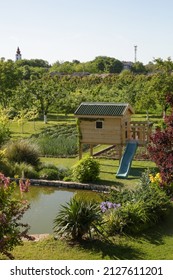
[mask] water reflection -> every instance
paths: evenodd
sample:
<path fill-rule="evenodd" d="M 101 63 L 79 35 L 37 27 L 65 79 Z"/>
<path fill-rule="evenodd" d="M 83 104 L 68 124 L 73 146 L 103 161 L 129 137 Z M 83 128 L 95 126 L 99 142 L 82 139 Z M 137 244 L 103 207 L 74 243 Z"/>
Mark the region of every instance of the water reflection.
<path fill-rule="evenodd" d="M 31 186 L 28 193 L 25 193 L 23 198 L 28 200 L 30 204 L 30 208 L 25 214 L 22 221 L 28 223 L 31 227 L 29 232 L 30 234 L 53 233 L 53 222 L 61 206 L 70 200 L 75 194 L 82 198 L 92 200 L 90 199 L 100 200 L 100 197 L 97 192 L 79 190 L 69 189 L 62 189 L 54 187 Z"/>
<path fill-rule="evenodd" d="M 28 223 L 31 227 L 29 232 L 30 234 L 51 233 L 53 232 L 53 221 L 61 205 L 64 204 L 70 200 L 73 196 L 75 192 L 75 190 L 68 190 L 60 189 L 53 187 L 44 187 L 32 186 L 27 194 L 25 194 L 24 198 L 28 200 L 30 204 L 30 208 L 25 214 L 22 221 Z"/>

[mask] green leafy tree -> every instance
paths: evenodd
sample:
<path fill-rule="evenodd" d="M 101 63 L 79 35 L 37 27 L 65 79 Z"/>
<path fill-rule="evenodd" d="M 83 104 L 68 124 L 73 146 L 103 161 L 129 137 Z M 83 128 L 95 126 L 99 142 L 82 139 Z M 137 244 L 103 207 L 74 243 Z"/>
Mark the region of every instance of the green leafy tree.
<path fill-rule="evenodd" d="M 152 76 L 151 83 L 151 87 L 156 96 L 156 100 L 157 100 L 159 106 L 162 108 L 163 116 L 164 117 L 169 106 L 169 105 L 166 100 L 166 97 L 169 95 L 173 95 L 173 77 L 172 73 L 173 69 L 173 63 L 169 57 L 168 59 L 164 61 L 161 59 L 157 59 L 155 60 L 157 72 Z"/>
<path fill-rule="evenodd" d="M 123 67 L 123 66 L 122 62 L 114 58 L 103 56 L 99 56 L 95 58 L 95 60 L 91 63 L 95 64 L 96 71 L 99 73 L 120 73 L 122 71 Z"/>
<path fill-rule="evenodd" d="M 147 72 L 147 71 L 144 65 L 142 65 L 144 64 L 140 62 L 136 62 L 132 65 L 131 70 L 134 72 L 132 73 L 139 74 L 146 74 Z"/>
<path fill-rule="evenodd" d="M 37 108 L 37 111 L 42 113 L 44 116 L 44 122 L 47 123 L 47 115 L 52 106 L 56 103 L 57 103 L 57 99 L 60 97 L 59 92 L 59 86 L 55 78 L 46 75 L 39 79 L 33 80 L 28 83 L 26 88 L 25 89 L 27 93 L 30 97 L 30 101 L 32 108 Z"/>
<path fill-rule="evenodd" d="M 157 105 L 156 94 L 152 87 L 151 82 L 152 77 L 151 76 L 143 75 L 139 75 L 135 80 L 136 95 L 136 100 L 135 104 L 136 110 L 141 111 L 143 112 L 144 110 L 146 111 L 147 119 L 149 119 L 149 111 L 157 108 Z"/>
<path fill-rule="evenodd" d="M 50 66 L 48 62 L 42 59 L 31 59 L 29 60 L 25 59 L 21 59 L 23 60 L 18 60 L 14 63 L 18 66 L 29 66 L 34 67 L 45 68 L 49 68 Z"/>
<path fill-rule="evenodd" d="M 10 106 L 12 95 L 13 97 L 13 92 L 16 87 L 19 83 L 21 78 L 21 73 L 17 67 L 16 66 L 14 62 L 10 60 L 11 61 L 0 61 L 0 103 L 4 109 Z"/>

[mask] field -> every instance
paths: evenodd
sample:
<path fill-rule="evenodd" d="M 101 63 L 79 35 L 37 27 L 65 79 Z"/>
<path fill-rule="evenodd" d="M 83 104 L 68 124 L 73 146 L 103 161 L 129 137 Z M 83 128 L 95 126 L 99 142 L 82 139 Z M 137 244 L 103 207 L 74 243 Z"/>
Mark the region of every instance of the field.
<path fill-rule="evenodd" d="M 173 259 L 172 247 L 173 245 L 173 208 L 166 220 L 150 230 L 148 230 L 137 236 L 118 236 L 107 241 L 103 241 L 97 240 L 93 242 L 89 241 L 84 241 L 81 243 L 70 244 L 62 240 L 54 240 L 53 236 L 50 237 L 38 242 L 24 242 L 23 247 L 17 246 L 13 252 L 16 259 L 47 259 L 82 260 L 119 259 L 126 259 L 130 260 L 137 259 L 155 260 L 159 259 L 164 260 Z M 141 174 L 147 168 L 155 168 L 155 164 L 150 161 L 133 160 L 130 176 L 126 179 L 117 179 L 115 175 L 119 165 L 119 160 L 103 158 L 98 158 L 101 168 L 99 184 L 111 185 L 128 188 L 134 188 L 138 185 Z M 13 138 L 27 138 L 34 134 L 41 134 L 45 129 L 50 128 L 58 124 L 64 126 L 68 124 L 74 125 L 75 123 L 73 116 L 53 115 L 53 114 L 48 117 L 49 122 L 45 125 L 42 121 L 38 120 L 34 123 L 30 122 L 24 125 L 22 133 L 21 127 L 16 124 L 18 123 L 11 123 L 10 126 Z M 58 166 L 71 167 L 79 160 L 77 155 L 69 158 L 47 157 L 41 157 L 41 162 L 52 163 Z M 140 120 L 144 119 L 144 116 L 136 116 L 135 118 Z M 96 152 L 104 147 L 100 146 L 95 148 Z M 155 116 L 152 120 L 158 120 Z M 4 259 L 3 258 L 0 254 L 0 259 Z M 89 153 L 86 150 L 85 154 Z"/>

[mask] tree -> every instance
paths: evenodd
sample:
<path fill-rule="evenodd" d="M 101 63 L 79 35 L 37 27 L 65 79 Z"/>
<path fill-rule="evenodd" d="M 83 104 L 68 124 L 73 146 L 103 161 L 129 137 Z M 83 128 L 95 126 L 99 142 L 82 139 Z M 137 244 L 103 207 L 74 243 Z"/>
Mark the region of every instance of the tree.
<path fill-rule="evenodd" d="M 58 96 L 59 98 L 59 87 L 55 76 L 55 78 L 48 75 L 46 75 L 41 78 L 42 79 L 37 79 L 29 82 L 27 90 L 31 97 L 31 101 L 32 105 L 38 109 L 44 116 L 44 122 L 47 123 L 47 115 L 49 111 L 51 106 L 53 106 L 57 101 Z"/>
<path fill-rule="evenodd" d="M 13 91 L 19 83 L 21 78 L 21 73 L 19 69 L 18 69 L 13 61 L 9 61 L 5 62 L 6 61 L 0 61 L 0 104 L 1 104 L 3 108 L 7 108 L 10 105 L 12 96 L 13 96 Z"/>
<path fill-rule="evenodd" d="M 122 71 L 123 67 L 123 63 L 120 61 L 114 58 L 103 56 L 97 56 L 93 62 L 96 66 L 96 71 L 99 73 L 104 73 L 102 72 L 109 73 L 120 73 Z"/>
<path fill-rule="evenodd" d="M 138 74 L 146 74 L 147 71 L 144 65 L 142 65 L 144 64 L 140 62 L 136 62 L 132 65 L 131 69 L 133 73 Z"/>
<path fill-rule="evenodd" d="M 155 92 L 156 99 L 158 103 L 161 107 L 163 112 L 163 117 L 165 116 L 167 109 L 169 107 L 169 103 L 168 105 L 166 98 L 168 95 L 173 95 L 173 63 L 169 57 L 168 60 L 164 61 L 161 59 L 157 59 L 155 60 L 157 72 L 153 75 L 152 76 L 151 82 L 150 84 L 153 92 Z"/>
<path fill-rule="evenodd" d="M 14 63 L 18 66 L 25 66 L 38 67 L 45 68 L 49 68 L 50 66 L 48 62 L 42 59 L 31 59 L 29 60 L 25 59 L 21 59 L 23 60 L 18 60 Z"/>
<path fill-rule="evenodd" d="M 35 120 L 36 117 L 38 117 L 38 112 L 36 108 L 34 110 L 34 108 L 32 109 L 24 109 L 18 110 L 17 116 L 14 119 L 14 121 L 17 121 L 19 126 L 21 126 L 21 132 L 23 135 L 24 131 L 24 125 L 30 120 Z M 35 121 L 34 123 L 34 130 L 35 128 Z"/>
<path fill-rule="evenodd" d="M 152 109 L 156 109 L 157 105 L 156 99 L 156 95 L 151 85 L 151 81 L 152 77 L 147 75 L 138 75 L 135 80 L 136 94 L 136 103 L 135 101 L 136 109 L 142 111 L 144 111 L 145 109 L 147 116 L 147 120 L 149 117 L 149 110 Z"/>

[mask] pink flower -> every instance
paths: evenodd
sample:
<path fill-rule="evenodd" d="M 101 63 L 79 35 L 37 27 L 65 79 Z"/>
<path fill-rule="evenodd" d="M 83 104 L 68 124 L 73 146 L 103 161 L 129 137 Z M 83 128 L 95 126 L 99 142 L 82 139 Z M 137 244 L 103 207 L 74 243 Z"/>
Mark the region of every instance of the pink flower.
<path fill-rule="evenodd" d="M 8 188 L 8 187 L 10 183 L 10 178 L 9 177 L 5 177 L 5 175 L 1 173 L 0 174 L 0 182 L 4 184 L 4 188 Z"/>
<path fill-rule="evenodd" d="M 22 192 L 28 192 L 29 191 L 30 181 L 27 179 L 25 182 L 22 180 L 19 181 L 19 185 L 21 193 Z"/>

